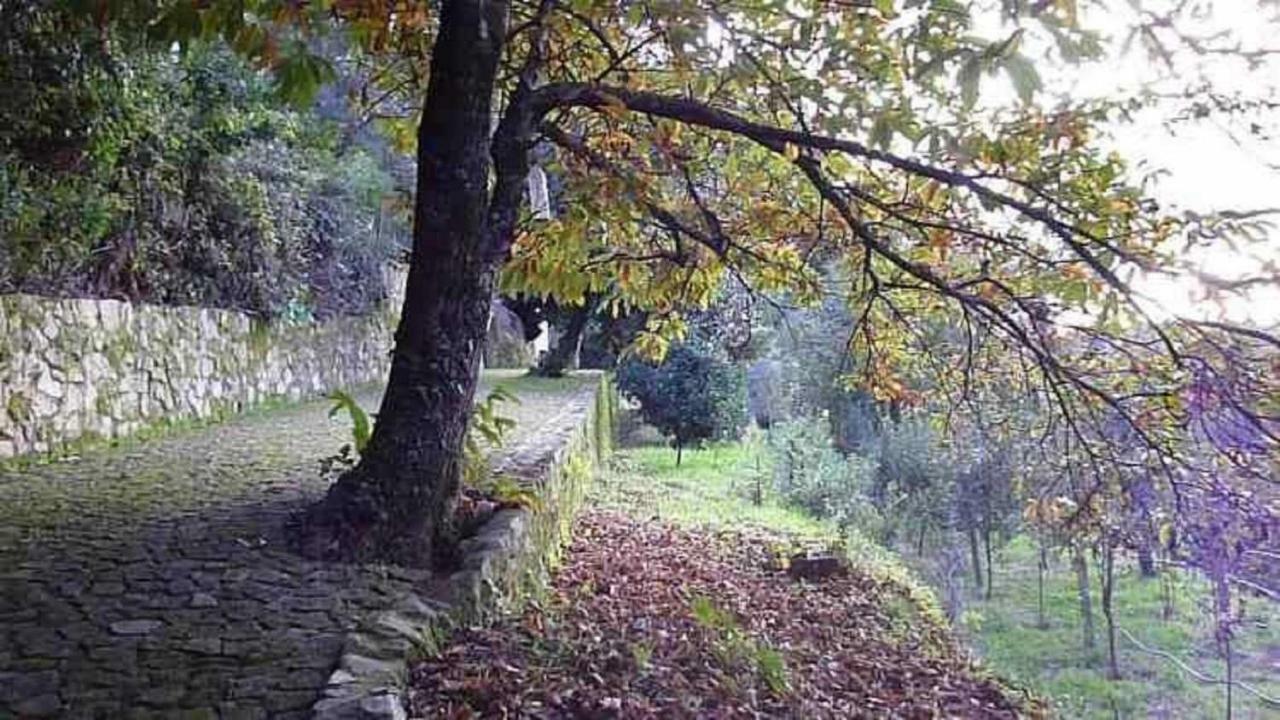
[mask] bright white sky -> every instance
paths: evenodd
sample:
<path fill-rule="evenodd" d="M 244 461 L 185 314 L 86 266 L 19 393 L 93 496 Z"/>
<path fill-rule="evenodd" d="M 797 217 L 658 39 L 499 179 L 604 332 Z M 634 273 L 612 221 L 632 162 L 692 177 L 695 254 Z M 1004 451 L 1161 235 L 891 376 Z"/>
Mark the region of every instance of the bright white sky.
<path fill-rule="evenodd" d="M 1270 139 L 1251 137 L 1247 126 L 1218 119 L 1165 126 L 1167 111 L 1159 108 L 1141 113 L 1134 122 L 1112 126 L 1109 142 L 1141 174 L 1156 168 L 1167 170 L 1153 190 L 1164 208 L 1202 212 L 1280 208 L 1280 112 L 1261 119 Z M 1129 4 L 1107 1 L 1105 10 L 1082 8 L 1081 25 L 1104 32 L 1108 59 L 1084 65 L 1056 67 L 1036 58 L 1048 93 L 1076 98 L 1137 96 L 1143 87 L 1180 91 L 1199 66 L 1219 91 L 1240 90 L 1250 97 L 1280 101 L 1280 56 L 1273 55 L 1259 68 L 1233 57 L 1192 58 L 1189 53 L 1175 58 L 1177 78 L 1136 43 L 1123 55 L 1121 45 L 1138 20 Z M 1230 300 L 1221 306 L 1203 301 L 1203 293 L 1195 283 L 1149 278 L 1139 285 L 1161 311 L 1171 314 L 1230 319 L 1268 325 L 1280 322 L 1280 288 L 1273 286 L 1253 291 L 1250 297 Z M 1226 30 L 1244 48 L 1280 48 L 1280 7 L 1273 2 L 1266 8 L 1259 0 L 1190 0 L 1208 12 L 1180 28 L 1200 36 Z M 1264 243 L 1236 250 L 1223 246 L 1194 255 L 1202 270 L 1223 278 L 1255 274 L 1269 261 L 1280 275 L 1280 214 L 1269 218 L 1277 223 Z M 1012 88 L 1007 83 L 986 82 L 982 102 L 1014 102 Z M 1009 34 L 997 15 L 979 20 L 978 31 L 983 37 L 1000 38 Z M 1030 41 L 1024 47 L 1028 55 L 1037 52 Z"/>

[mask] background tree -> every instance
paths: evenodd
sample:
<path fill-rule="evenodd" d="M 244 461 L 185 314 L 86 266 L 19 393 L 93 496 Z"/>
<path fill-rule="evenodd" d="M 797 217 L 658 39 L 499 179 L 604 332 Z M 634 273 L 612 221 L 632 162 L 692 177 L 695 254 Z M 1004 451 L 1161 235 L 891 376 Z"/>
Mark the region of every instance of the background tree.
<path fill-rule="evenodd" d="M 556 330 L 555 341 L 553 345 L 539 362 L 536 370 L 537 374 L 548 377 L 559 377 L 564 375 L 566 371 L 578 368 L 582 347 L 588 327 L 601 302 L 601 296 L 594 294 L 589 294 L 583 297 L 580 304 L 568 307 L 552 304 L 549 315 L 551 319 L 550 327 Z"/>
<path fill-rule="evenodd" d="M 400 255 L 408 234 L 397 157 L 379 137 L 365 134 L 346 144 L 340 135 L 352 111 L 340 94 L 308 108 L 290 106 L 267 79 L 222 44 L 201 43 L 177 58 L 165 48 L 149 47 L 123 29 L 98 31 L 80 26 L 66 4 L 21 2 L 0 7 L 0 94 L 9 99 L 0 110 L 0 292 L 121 298 L 141 302 L 229 307 L 263 318 L 298 321 L 371 311 L 386 295 L 383 266 Z"/>
<path fill-rule="evenodd" d="M 643 419 L 669 438 L 676 451 L 677 466 L 681 462 L 683 449 L 710 440 L 736 440 L 746 425 L 746 392 L 745 373 L 740 366 L 726 359 L 703 339 L 679 343 L 670 349 L 660 364 L 632 356 L 624 360 L 617 370 L 618 389 L 626 396 L 638 402 Z"/>

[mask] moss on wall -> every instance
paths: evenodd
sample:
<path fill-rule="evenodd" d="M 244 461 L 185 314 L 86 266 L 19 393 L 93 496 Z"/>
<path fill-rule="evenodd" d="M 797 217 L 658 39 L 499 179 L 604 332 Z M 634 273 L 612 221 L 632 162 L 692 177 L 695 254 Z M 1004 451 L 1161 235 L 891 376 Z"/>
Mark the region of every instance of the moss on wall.
<path fill-rule="evenodd" d="M 365 318 L 343 318 L 318 326 L 272 326 L 231 311 L 202 308 L 132 305 L 110 300 L 74 300 L 12 295 L 0 297 L 0 326 L 7 330 L 0 339 L 0 403 L 0 458 L 28 453 L 56 453 L 88 431 L 109 439 L 181 419 L 215 419 L 277 396 L 297 400 L 386 377 L 392 338 L 388 312 L 381 310 Z"/>
<path fill-rule="evenodd" d="M 522 483 L 533 487 L 537 496 L 536 510 L 527 508 L 503 511 L 480 530 L 477 538 L 464 543 L 464 569 L 452 577 L 458 619 L 464 622 L 479 622 L 491 615 L 513 612 L 531 597 L 540 595 L 548 585 L 551 572 L 559 563 L 563 547 L 570 538 L 573 522 L 584 501 L 596 469 L 606 461 L 612 449 L 616 398 L 609 377 L 602 373 L 582 423 L 558 450 L 546 466 L 538 468 L 537 477 L 523 478 Z"/>
<path fill-rule="evenodd" d="M 32 415 L 32 409 L 30 400 L 21 391 L 12 393 L 7 402 L 6 412 L 10 419 L 16 423 L 24 423 L 30 420 Z"/>

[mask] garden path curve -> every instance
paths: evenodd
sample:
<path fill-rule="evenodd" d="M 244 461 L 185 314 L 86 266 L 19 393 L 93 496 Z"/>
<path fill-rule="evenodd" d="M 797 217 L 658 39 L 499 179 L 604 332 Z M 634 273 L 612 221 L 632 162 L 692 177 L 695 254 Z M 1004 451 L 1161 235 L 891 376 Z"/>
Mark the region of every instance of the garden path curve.
<path fill-rule="evenodd" d="M 307 716 L 342 652 L 345 634 L 364 616 L 395 604 L 429 579 L 423 570 L 309 562 L 287 551 L 283 528 L 289 517 L 325 491 L 317 460 L 334 452 L 347 438 L 347 424 L 327 417 L 328 403 L 320 401 L 247 414 L 225 423 L 87 452 L 77 458 L 49 464 L 0 466 L 0 717 L 138 718 L 283 718 Z M 516 462 L 524 451 L 541 452 L 539 437 L 580 419 L 557 412 L 567 395 L 584 392 L 584 384 L 564 383 L 557 389 L 518 393 L 522 402 L 502 411 L 519 422 L 499 460 Z M 359 399 L 365 407 L 376 407 L 376 394 L 367 392 Z"/>

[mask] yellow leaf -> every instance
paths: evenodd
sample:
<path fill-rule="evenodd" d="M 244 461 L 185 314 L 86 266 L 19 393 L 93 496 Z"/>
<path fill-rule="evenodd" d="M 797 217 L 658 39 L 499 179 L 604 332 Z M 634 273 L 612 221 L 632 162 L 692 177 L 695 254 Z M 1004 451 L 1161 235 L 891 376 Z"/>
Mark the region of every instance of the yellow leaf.
<path fill-rule="evenodd" d="M 799 148 L 795 145 L 789 142 L 784 144 L 784 154 L 787 159 L 793 162 L 799 158 Z"/>

